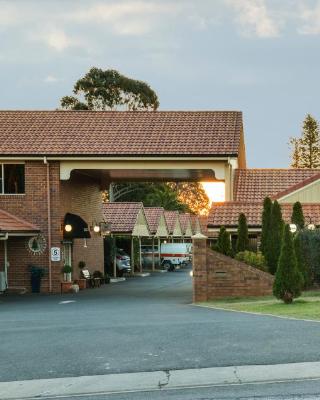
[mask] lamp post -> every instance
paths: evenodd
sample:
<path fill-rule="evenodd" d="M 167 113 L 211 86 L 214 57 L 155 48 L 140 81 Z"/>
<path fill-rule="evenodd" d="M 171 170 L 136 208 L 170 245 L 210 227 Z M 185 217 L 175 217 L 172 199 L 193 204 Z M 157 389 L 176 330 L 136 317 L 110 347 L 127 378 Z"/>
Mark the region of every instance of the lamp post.
<path fill-rule="evenodd" d="M 304 217 L 309 219 L 309 223 L 304 226 L 304 228 L 307 228 L 309 230 L 315 230 L 315 225 L 314 225 L 310 216 L 306 216 Z M 293 223 L 292 223 L 289 225 L 291 233 L 295 233 L 299 230 L 297 225 Z"/>

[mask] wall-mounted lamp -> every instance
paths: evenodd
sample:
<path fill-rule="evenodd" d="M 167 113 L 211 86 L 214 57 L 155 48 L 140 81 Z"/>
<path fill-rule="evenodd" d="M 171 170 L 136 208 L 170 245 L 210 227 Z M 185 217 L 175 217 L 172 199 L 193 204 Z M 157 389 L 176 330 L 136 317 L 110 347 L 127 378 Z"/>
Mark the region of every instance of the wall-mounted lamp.
<path fill-rule="evenodd" d="M 71 232 L 72 230 L 72 225 L 68 224 L 67 223 L 64 227 L 64 230 L 67 232 Z"/>
<path fill-rule="evenodd" d="M 96 224 L 96 222 L 93 226 L 93 230 L 95 233 L 99 233 L 101 229 L 99 224 Z"/>
<path fill-rule="evenodd" d="M 295 233 L 297 230 L 297 225 L 295 224 L 291 224 L 289 225 L 291 233 Z"/>

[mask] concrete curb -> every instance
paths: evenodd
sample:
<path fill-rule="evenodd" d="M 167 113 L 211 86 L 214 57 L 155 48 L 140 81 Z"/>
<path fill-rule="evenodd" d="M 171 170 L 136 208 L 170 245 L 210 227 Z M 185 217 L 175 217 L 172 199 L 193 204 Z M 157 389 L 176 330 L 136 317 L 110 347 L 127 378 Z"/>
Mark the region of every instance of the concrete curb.
<path fill-rule="evenodd" d="M 309 363 L 300 363 L 269 365 L 257 365 L 192 369 L 116 374 L 88 376 L 8 382 L 0 382 L 0 398 L 4 400 L 42 398 L 102 394 L 148 391 L 154 391 L 164 389 L 178 389 L 195 387 L 266 383 L 296 381 L 309 379 L 320 379 L 320 362 L 311 362 Z"/>

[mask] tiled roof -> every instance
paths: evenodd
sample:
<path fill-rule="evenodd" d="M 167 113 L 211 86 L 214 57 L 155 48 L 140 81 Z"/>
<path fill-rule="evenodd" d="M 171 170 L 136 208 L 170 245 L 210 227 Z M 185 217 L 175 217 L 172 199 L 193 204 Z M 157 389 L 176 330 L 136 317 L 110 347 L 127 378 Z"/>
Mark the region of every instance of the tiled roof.
<path fill-rule="evenodd" d="M 240 137 L 242 129 L 242 113 L 235 111 L 158 111 L 154 112 L 96 111 L 0 111 L 0 140 L 1 146 L 0 155 L 92 155 L 150 155 L 154 156 L 161 155 L 237 155 L 239 151 Z"/>
<path fill-rule="evenodd" d="M 188 213 L 181 213 L 180 215 L 179 213 L 179 218 L 182 231 L 183 234 L 185 234 L 188 227 L 188 223 L 190 222 L 191 224 L 190 214 Z"/>
<path fill-rule="evenodd" d="M 192 227 L 193 234 L 195 234 L 197 229 L 197 223 L 199 222 L 200 225 L 199 218 L 198 216 L 194 214 L 190 214 L 191 225 Z"/>
<path fill-rule="evenodd" d="M 176 222 L 179 217 L 179 215 L 178 211 L 165 211 L 164 213 L 166 222 L 168 227 L 168 230 L 169 234 L 172 234 L 174 230 Z"/>
<path fill-rule="evenodd" d="M 236 227 L 238 224 L 238 218 L 240 213 L 244 213 L 247 219 L 248 227 L 260 227 L 262 222 L 261 223 L 263 208 L 263 203 L 257 203 L 233 202 L 227 202 L 220 205 L 212 207 L 212 208 L 209 214 L 208 223 L 208 227 L 218 227 L 222 226 L 231 227 Z M 304 216 L 310 216 L 313 224 L 320 225 L 320 204 L 314 203 L 302 204 Z M 291 220 L 292 210 L 293 204 L 281 204 L 282 215 L 285 222 L 290 224 Z"/>
<path fill-rule="evenodd" d="M 320 171 L 319 173 L 312 176 L 292 186 L 285 190 L 280 192 L 273 196 L 273 199 L 280 199 L 285 196 L 291 193 L 304 187 L 305 186 L 317 181 L 320 179 Z"/>
<path fill-rule="evenodd" d="M 234 201 L 248 202 L 263 201 L 266 196 L 274 198 L 280 193 L 288 190 L 288 189 L 300 184 L 304 181 L 309 179 L 320 173 L 320 169 L 239 169 L 235 171 L 234 190 Z"/>
<path fill-rule="evenodd" d="M 132 233 L 134 229 L 137 219 L 139 212 L 143 206 L 143 204 L 139 202 L 110 202 L 103 204 L 103 212 L 104 218 L 106 222 L 111 224 L 111 233 Z"/>
<path fill-rule="evenodd" d="M 145 207 L 144 210 L 148 224 L 151 234 L 155 234 L 157 231 L 159 224 L 160 218 L 162 217 L 160 216 L 164 214 L 164 209 L 161 207 Z"/>
<path fill-rule="evenodd" d="M 41 230 L 36 226 L 26 221 L 7 212 L 3 210 L 0 210 L 0 231 L 11 233 L 20 233 L 37 232 Z"/>

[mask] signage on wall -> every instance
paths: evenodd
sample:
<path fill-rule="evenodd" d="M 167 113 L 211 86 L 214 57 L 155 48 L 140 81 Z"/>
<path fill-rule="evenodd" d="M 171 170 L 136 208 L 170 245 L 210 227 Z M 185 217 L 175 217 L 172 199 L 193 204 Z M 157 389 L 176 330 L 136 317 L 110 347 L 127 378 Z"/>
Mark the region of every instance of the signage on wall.
<path fill-rule="evenodd" d="M 61 259 L 61 251 L 59 247 L 51 247 L 51 261 L 55 262 L 59 262 Z"/>
<path fill-rule="evenodd" d="M 42 234 L 39 234 L 39 235 L 31 237 L 27 242 L 27 248 L 30 253 L 34 255 L 42 255 L 44 252 L 46 248 L 47 244 L 46 245 L 46 240 Z"/>

